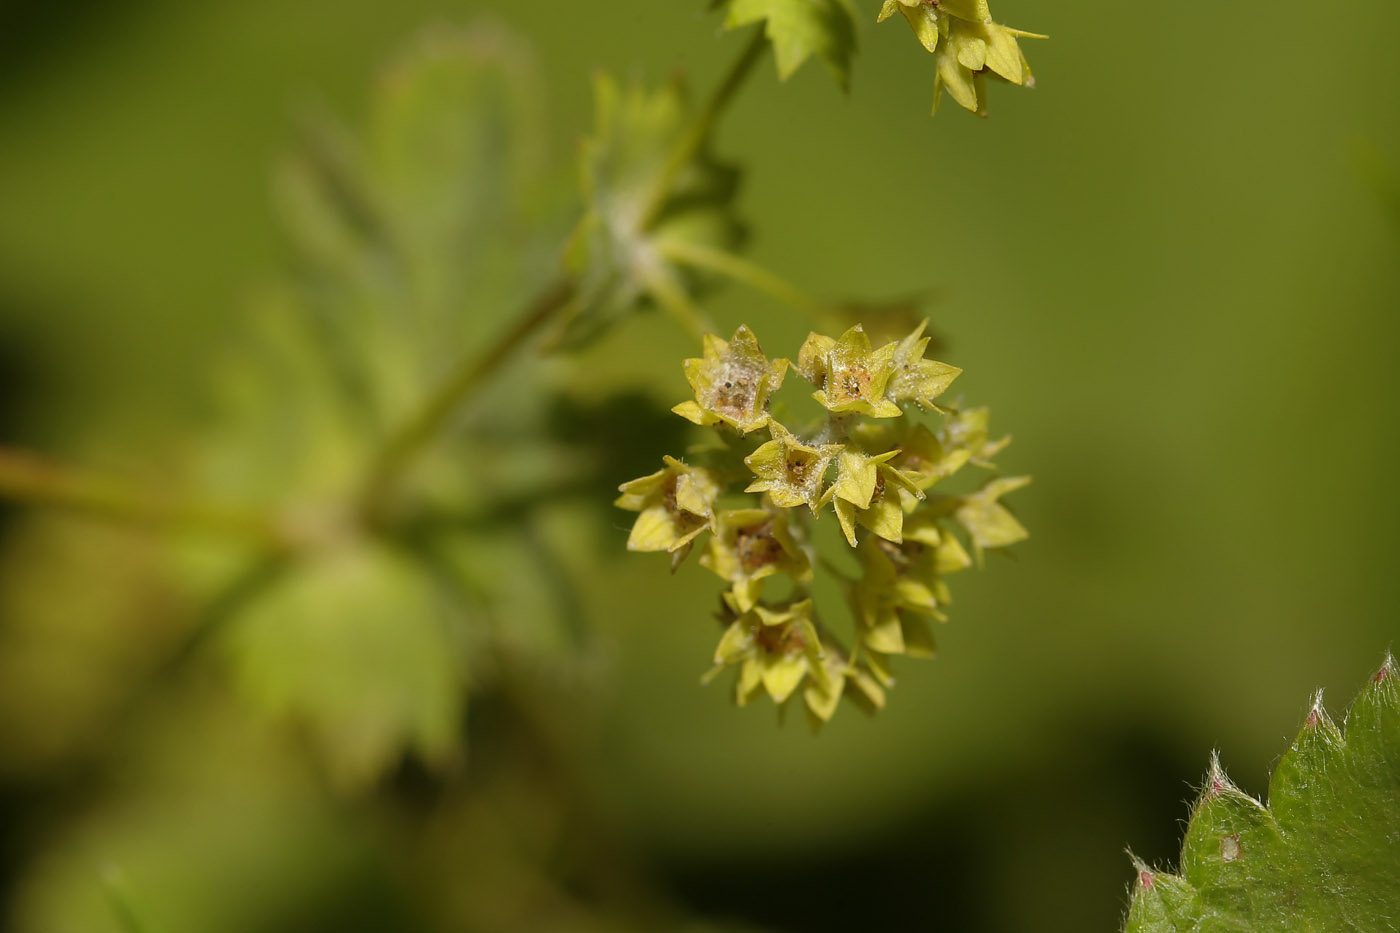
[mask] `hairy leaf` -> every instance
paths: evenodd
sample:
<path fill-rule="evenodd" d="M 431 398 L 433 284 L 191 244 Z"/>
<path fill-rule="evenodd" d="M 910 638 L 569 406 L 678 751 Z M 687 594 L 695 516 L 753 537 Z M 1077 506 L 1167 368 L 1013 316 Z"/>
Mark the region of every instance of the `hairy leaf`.
<path fill-rule="evenodd" d="M 1175 933 L 1179 931 L 1325 931 L 1339 933 L 1400 929 L 1400 673 L 1389 656 L 1354 702 L 1341 731 L 1326 714 L 1319 693 L 1293 745 L 1280 760 L 1270 782 L 1267 807 L 1232 784 L 1215 758 L 1186 830 L 1179 876 L 1155 871 L 1140 863 L 1125 930 L 1129 933 Z"/>
<path fill-rule="evenodd" d="M 815 55 L 825 63 L 843 89 L 849 88 L 850 64 L 856 50 L 854 14 L 847 0 L 728 0 L 725 26 L 732 29 L 763 21 L 766 35 L 773 47 L 779 76 L 786 81 L 810 56 Z"/>

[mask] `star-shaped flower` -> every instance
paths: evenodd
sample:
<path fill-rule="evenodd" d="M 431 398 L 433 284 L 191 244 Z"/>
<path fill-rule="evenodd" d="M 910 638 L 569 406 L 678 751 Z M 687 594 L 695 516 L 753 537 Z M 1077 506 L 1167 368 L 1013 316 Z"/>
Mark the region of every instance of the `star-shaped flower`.
<path fill-rule="evenodd" d="M 744 492 L 767 492 L 774 505 L 787 509 L 806 503 L 815 515 L 823 503 L 823 482 L 831 461 L 844 448 L 838 444 L 806 445 L 778 422 L 770 421 L 771 440 L 763 444 L 744 460 L 758 478 L 746 488 Z"/>
<path fill-rule="evenodd" d="M 1012 514 L 999 501 L 1002 496 L 1030 484 L 1032 477 L 1000 477 L 989 480 L 978 491 L 959 499 L 953 516 L 967 529 L 979 558 L 985 549 L 1006 547 L 1028 537 L 1029 533 Z"/>
<path fill-rule="evenodd" d="M 900 452 L 894 449 L 878 455 L 870 455 L 848 447 L 838 456 L 838 475 L 826 497 L 834 500 L 834 507 L 843 532 L 852 548 L 856 546 L 855 525 L 857 521 L 881 537 L 894 542 L 901 541 L 906 496 L 912 501 L 923 498 L 923 494 L 909 478 L 888 463 Z"/>
<path fill-rule="evenodd" d="M 728 342 L 708 333 L 703 339 L 703 357 L 684 360 L 685 374 L 695 394 L 695 399 L 676 406 L 672 411 L 697 424 L 710 425 L 722 422 L 731 425 L 743 433 L 748 433 L 768 423 L 767 403 L 770 395 L 781 386 L 788 361 L 781 359 L 768 361 L 751 329 L 741 325 Z"/>
<path fill-rule="evenodd" d="M 942 394 L 961 373 L 961 369 L 935 360 L 925 359 L 924 354 L 931 338 L 922 335 L 928 323 L 927 318 L 897 345 L 893 360 L 893 374 L 887 388 L 888 396 L 897 402 L 914 402 L 925 408 L 941 411 L 932 401 Z"/>
<path fill-rule="evenodd" d="M 850 587 L 851 604 L 857 623 L 857 635 L 866 650 L 878 656 L 900 654 L 921 658 L 932 658 L 936 652 L 932 630 L 927 617 L 930 613 L 925 607 L 909 601 L 901 591 L 901 568 L 894 557 L 900 549 L 886 541 L 871 539 L 862 544 L 860 554 L 864 576 Z M 875 668 L 877 675 L 884 666 L 877 661 Z"/>
<path fill-rule="evenodd" d="M 897 417 L 903 414 L 902 409 L 886 396 L 886 389 L 893 373 L 893 362 L 897 346 L 894 342 L 873 350 L 868 337 L 861 326 L 857 325 L 848 330 L 839 340 L 815 333 L 810 334 L 799 353 L 798 370 L 819 389 L 811 396 L 831 412 L 857 412 L 876 418 Z"/>
<path fill-rule="evenodd" d="M 823 664 L 824 649 L 811 618 L 812 601 L 808 599 L 778 607 L 755 606 L 735 619 L 723 635 L 715 654 L 715 666 L 706 676 L 707 681 L 729 666 L 739 666 L 736 696 L 738 705 L 745 706 L 761 688 L 766 690 L 775 703 L 783 703 L 809 675 L 826 687 L 826 670 Z"/>
<path fill-rule="evenodd" d="M 736 611 L 746 612 L 756 603 L 764 578 L 781 571 L 799 581 L 811 580 L 812 572 L 808 557 L 793 539 L 788 528 L 786 513 L 764 509 L 723 510 L 717 517 L 717 530 L 700 560 L 701 564 L 732 584 L 730 600 Z"/>
<path fill-rule="evenodd" d="M 894 457 L 890 462 L 890 467 L 896 470 L 916 488 L 925 491 L 941 480 L 951 476 L 968 463 L 971 455 L 966 447 L 947 445 L 923 424 L 912 424 L 898 439 Z"/>
<path fill-rule="evenodd" d="M 622 484 L 618 490 L 623 494 L 613 503 L 619 508 L 640 512 L 629 535 L 627 548 L 634 551 L 667 551 L 682 557 L 697 536 L 714 524 L 713 504 L 720 490 L 714 475 L 707 469 L 689 466 L 670 456 L 664 456 L 665 467 L 655 473 Z"/>
<path fill-rule="evenodd" d="M 989 427 L 990 409 L 984 407 L 960 411 L 946 421 L 939 433 L 939 441 L 949 455 L 958 450 L 965 452 L 966 458 L 976 465 L 989 468 L 995 465 L 990 461 L 1012 441 L 1009 435 L 995 440 L 991 439 Z"/>
<path fill-rule="evenodd" d="M 909 517 L 903 529 L 903 541 L 896 546 L 887 542 L 879 544 L 880 550 L 895 568 L 896 576 L 892 585 L 892 598 L 902 607 L 946 622 L 946 617 L 940 609 L 952 600 L 944 575 L 967 569 L 973 562 L 956 536 L 945 531 L 926 510 Z"/>
<path fill-rule="evenodd" d="M 985 113 L 984 77 L 988 74 L 1017 85 L 1034 87 L 1034 80 L 1027 62 L 1016 41 L 1018 37 L 1041 38 L 1045 36 L 1014 29 L 994 23 L 986 0 L 886 0 L 879 16 L 881 22 L 898 12 L 902 14 L 925 49 L 935 55 L 936 65 L 934 112 L 945 87 L 961 106 L 976 113 Z"/>
<path fill-rule="evenodd" d="M 884 708 L 886 700 L 885 689 L 865 665 L 845 656 L 838 650 L 828 646 L 822 661 L 824 677 L 809 677 L 803 689 L 803 697 L 808 713 L 809 726 L 815 733 L 833 717 L 840 701 L 844 696 L 869 715 Z"/>

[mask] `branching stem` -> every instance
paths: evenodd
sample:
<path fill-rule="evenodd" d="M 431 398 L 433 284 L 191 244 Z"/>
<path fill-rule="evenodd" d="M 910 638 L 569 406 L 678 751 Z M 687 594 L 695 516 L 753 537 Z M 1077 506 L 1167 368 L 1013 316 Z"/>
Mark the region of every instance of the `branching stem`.
<path fill-rule="evenodd" d="M 362 514 L 371 520 L 379 517 L 386 502 L 397 484 L 419 455 L 433 440 L 478 387 L 495 373 L 573 297 L 575 285 L 572 281 L 563 278 L 542 291 L 524 309 L 509 329 L 482 355 L 464 359 L 443 382 L 385 443 L 374 460 L 362 492 Z"/>
<path fill-rule="evenodd" d="M 278 547 L 284 544 L 284 535 L 272 517 L 253 511 L 242 510 L 217 504 L 163 496 L 127 484 L 120 480 L 53 463 L 28 453 L 0 447 L 0 497 L 30 504 L 56 507 L 155 528 L 199 531 L 242 540 L 268 547 Z"/>
<path fill-rule="evenodd" d="M 659 253 L 671 261 L 697 269 L 720 274 L 768 295 L 802 313 L 815 316 L 823 310 L 822 304 L 796 286 L 760 265 L 735 254 L 698 243 L 672 240 L 658 243 Z"/>
<path fill-rule="evenodd" d="M 650 192 L 642 216 L 642 230 L 650 229 L 658 219 L 678 176 L 701 149 L 718 119 L 741 87 L 762 55 L 768 43 L 760 26 L 755 29 L 753 35 L 723 80 L 715 89 L 685 134 L 672 151 Z"/>
<path fill-rule="evenodd" d="M 422 450 L 429 445 L 476 388 L 499 370 L 529 338 L 574 296 L 575 283 L 565 278 L 544 291 L 526 308 L 513 326 L 482 356 L 465 360 L 451 373 L 435 393 L 384 444 L 370 469 L 360 500 L 362 515 L 372 523 L 380 519 L 392 492 Z M 758 28 L 723 80 L 718 85 L 669 156 L 647 199 L 641 227 L 648 230 L 657 221 L 679 174 L 695 158 L 718 120 L 759 60 L 767 44 L 762 30 Z M 664 282 L 651 288 L 655 299 L 697 337 L 707 328 L 703 316 L 687 296 Z"/>
<path fill-rule="evenodd" d="M 701 342 L 705 333 L 715 330 L 713 325 L 684 289 L 664 275 L 657 275 L 647 282 L 648 292 L 656 302 L 686 333 L 696 343 Z"/>

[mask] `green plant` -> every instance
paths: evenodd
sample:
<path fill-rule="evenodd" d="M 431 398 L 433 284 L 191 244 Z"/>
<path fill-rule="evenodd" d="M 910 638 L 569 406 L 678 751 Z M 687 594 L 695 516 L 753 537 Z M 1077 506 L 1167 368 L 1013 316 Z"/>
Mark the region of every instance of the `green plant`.
<path fill-rule="evenodd" d="M 1400 687 L 1394 660 L 1388 656 L 1352 703 L 1342 730 L 1329 718 L 1318 693 L 1295 740 L 1273 770 L 1267 806 L 1232 784 L 1215 755 L 1185 832 L 1179 875 L 1156 870 L 1135 859 L 1138 874 L 1125 927 L 1128 933 L 1164 933 L 1189 930 L 1360 931 L 1394 929 L 1400 921 Z"/>
<path fill-rule="evenodd" d="M 846 700 L 869 712 L 885 705 L 893 656 L 929 657 L 950 599 L 946 579 L 1027 533 L 1002 500 L 1030 480 L 996 475 L 961 491 L 949 487 L 966 465 L 989 469 L 1008 440 L 991 434 L 988 411 L 946 398 L 961 370 L 928 357 L 932 337 L 920 307 L 828 303 L 747 256 L 739 160 L 720 154 L 715 130 L 770 50 L 781 80 L 814 57 L 847 87 L 857 46 L 851 0 L 715 0 L 726 30 L 743 32 L 731 68 L 695 100 L 679 79 L 660 85 L 594 80 L 594 126 L 580 150 L 577 203 L 556 212 L 542 159 L 542 83 L 526 42 L 495 25 L 425 30 L 385 69 L 361 128 L 310 118 L 275 182 L 292 268 L 255 299 L 249 338 L 213 378 L 214 412 L 194 442 L 151 452 L 150 460 L 180 465 L 171 479 L 97 474 L 14 450 L 0 450 L 0 493 L 33 506 L 16 537 L 27 557 L 48 548 L 63 554 L 28 583 L 35 616 L 61 620 L 83 600 L 101 600 L 104 620 L 137 625 L 151 617 L 147 585 L 186 622 L 161 632 L 153 658 L 109 653 L 148 682 L 132 695 L 92 690 L 114 711 L 88 725 L 103 741 L 140 741 L 160 750 L 112 821 L 73 845 L 84 857 L 49 860 L 19 915 L 49 919 L 47 928 L 96 929 L 64 872 L 87 880 L 100 863 L 103 916 L 125 929 L 270 929 L 296 886 L 358 889 L 387 838 L 412 851 L 389 870 L 413 892 L 395 907 L 426 929 L 672 929 L 684 921 L 629 863 L 591 789 L 584 748 L 591 739 L 586 687 L 601 667 L 582 599 L 572 586 L 571 544 L 556 532 L 570 510 L 590 510 L 592 531 L 641 450 L 669 450 L 660 470 L 621 484 L 615 506 L 635 513 L 627 546 L 668 555 L 673 570 L 692 552 L 724 585 L 711 678 L 734 668 L 740 706 L 767 692 L 780 711 L 799 704 L 815 730 Z M 1188 830 L 1180 877 L 1139 865 L 1128 929 L 1371 929 L 1396 917 L 1394 845 L 1397 815 L 1395 666 L 1388 660 L 1359 697 L 1343 736 L 1318 703 L 1275 775 L 1268 808 L 1234 788 L 1215 761 Z M 964 109 L 985 115 L 989 81 L 1034 87 L 1019 40 L 1034 34 L 997 24 L 983 0 L 885 0 L 877 21 L 900 14 L 933 59 L 934 110 L 945 90 Z M 653 311 L 674 322 L 701 355 L 681 363 L 693 397 L 659 410 L 647 397 L 579 393 L 590 364 L 576 362 L 598 341 Z M 725 341 L 711 318 L 711 296 L 738 283 L 800 315 L 811 333 L 792 358 L 770 358 L 746 325 Z M 234 888 L 258 864 L 281 883 L 260 893 L 250 919 L 172 892 L 159 880 L 173 874 L 194 823 L 200 847 L 217 854 L 208 888 Z M 48 752 L 69 770 L 108 777 L 116 768 L 99 753 Z M 49 506 L 149 533 L 139 540 L 52 517 Z M 192 785 L 233 806 L 212 814 L 177 792 Z M 697 622 L 706 606 L 668 606 L 667 621 Z M 248 707 L 284 728 L 248 727 Z M 244 826 L 246 802 L 273 817 Z"/>
<path fill-rule="evenodd" d="M 740 630 L 766 612 L 759 635 L 810 622 L 802 600 L 760 605 L 758 580 L 781 566 L 801 585 L 817 551 L 776 531 L 790 554 L 750 574 L 731 540 L 762 518 L 777 530 L 799 498 L 814 515 L 831 504 L 849 544 L 858 549 L 864 582 L 851 582 L 860 651 L 811 638 L 807 704 L 818 721 L 829 718 L 848 677 L 873 706 L 883 704 L 887 654 L 932 654 L 928 622 L 948 600 L 941 576 L 970 562 L 946 523 L 964 524 L 976 548 L 1005 546 L 1025 534 L 996 500 L 1023 481 L 993 480 L 975 494 L 926 498 L 926 489 L 967 462 L 983 463 L 1002 444 L 988 440 L 985 410 L 956 411 L 938 434 L 903 417 L 897 429 L 880 424 L 911 406 L 930 409 L 959 370 L 924 358 L 923 328 L 874 350 L 858 325 L 838 341 L 813 335 L 796 362 L 828 412 L 815 449 L 770 417 L 766 403 L 788 364 L 763 360 L 745 328 L 730 346 L 715 338 L 702 302 L 722 278 L 743 282 L 821 321 L 840 313 L 742 256 L 736 166 L 713 155 L 714 128 L 770 46 L 784 78 L 815 54 L 845 83 L 855 49 L 853 11 L 844 0 L 723 3 L 727 29 L 759 23 L 709 97 L 694 107 L 678 82 L 651 89 L 600 76 L 595 83 L 595 129 L 581 149 L 581 212 L 554 271 L 553 217 L 541 206 L 536 182 L 543 121 L 533 63 L 522 41 L 496 27 L 428 30 L 391 64 L 377 88 L 363 133 L 349 133 L 323 119 L 306 123 L 300 148 L 279 167 L 275 186 L 294 258 L 294 274 L 266 291 L 254 312 L 259 337 L 219 375 L 219 422 L 206 439 L 184 491 L 155 491 L 11 452 L 0 453 L 0 492 L 37 504 L 57 505 L 225 542 L 207 565 L 227 578 L 172 656 L 182 660 L 214 642 L 254 705 L 305 728 L 340 785 L 367 788 L 407 753 L 437 768 L 456 760 L 467 697 L 491 692 L 503 663 L 577 664 L 568 594 L 543 602 L 503 581 L 502 562 L 557 578 L 557 555 L 535 521 L 549 501 L 596 489 L 575 451 L 560 451 L 545 423 L 550 393 L 519 388 L 545 382 L 545 360 L 585 346 L 637 313 L 659 308 L 705 345 L 706 360 L 686 363 L 698 400 L 676 410 L 701 426 L 724 422 L 745 435 L 766 427 L 774 439 L 754 450 L 724 435 L 705 469 L 670 461 L 661 474 L 623 486 L 621 505 L 642 510 L 630 546 L 684 554 L 703 525 L 716 532 L 702 562 L 732 582 L 721 665 L 741 660 Z M 904 8 L 940 61 L 940 78 L 965 105 L 982 42 L 988 69 L 1003 71 L 1009 33 L 983 22 L 986 7 L 950 4 Z M 740 410 L 718 398 L 713 367 L 754 365 L 771 381 Z M 745 459 L 763 477 L 761 512 L 720 507 L 719 497 Z M 521 312 L 487 339 L 468 310 L 518 301 Z M 800 493 L 774 458 L 819 449 Z M 774 699 L 785 699 L 803 677 L 782 662 L 765 676 Z M 740 700 L 749 698 L 756 668 L 746 665 Z M 494 437 L 521 438 L 483 457 Z M 842 396 L 857 370 L 866 381 Z M 656 523 L 660 501 L 672 530 Z"/>

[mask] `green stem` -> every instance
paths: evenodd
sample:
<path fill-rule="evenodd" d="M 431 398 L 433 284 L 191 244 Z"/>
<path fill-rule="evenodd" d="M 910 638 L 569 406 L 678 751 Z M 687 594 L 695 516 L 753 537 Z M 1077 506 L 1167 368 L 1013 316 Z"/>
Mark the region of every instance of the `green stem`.
<path fill-rule="evenodd" d="M 767 43 L 762 27 L 756 27 L 752 37 L 723 80 L 716 88 L 685 134 L 670 154 L 649 195 L 642 217 L 641 229 L 650 229 L 658 220 L 678 176 L 697 154 L 711 133 L 716 122 L 743 84 L 761 56 Z"/>
<path fill-rule="evenodd" d="M 562 279 L 544 290 L 525 308 L 512 326 L 481 356 L 465 359 L 450 373 L 442 384 L 402 426 L 386 442 L 375 459 L 362 493 L 361 503 L 364 514 L 372 519 L 378 517 L 395 486 L 417 457 L 436 437 L 459 408 L 482 383 L 497 372 L 519 349 L 573 297 L 575 285 L 571 280 Z"/>
<path fill-rule="evenodd" d="M 791 283 L 756 263 L 726 251 L 691 242 L 679 241 L 663 241 L 658 243 L 659 252 L 668 260 L 697 269 L 720 274 L 768 295 L 802 313 L 816 315 L 822 313 L 823 305 Z"/>
<path fill-rule="evenodd" d="M 109 477 L 92 474 L 46 461 L 27 453 L 0 448 L 0 497 L 31 504 L 67 509 L 148 526 L 208 532 L 274 547 L 282 545 L 284 536 L 274 521 L 265 515 L 209 503 L 169 498 L 136 488 Z"/>
<path fill-rule="evenodd" d="M 661 308 L 674 319 L 694 342 L 701 342 L 705 334 L 714 330 L 713 325 L 684 289 L 664 275 L 658 275 L 647 281 L 647 291 Z"/>

